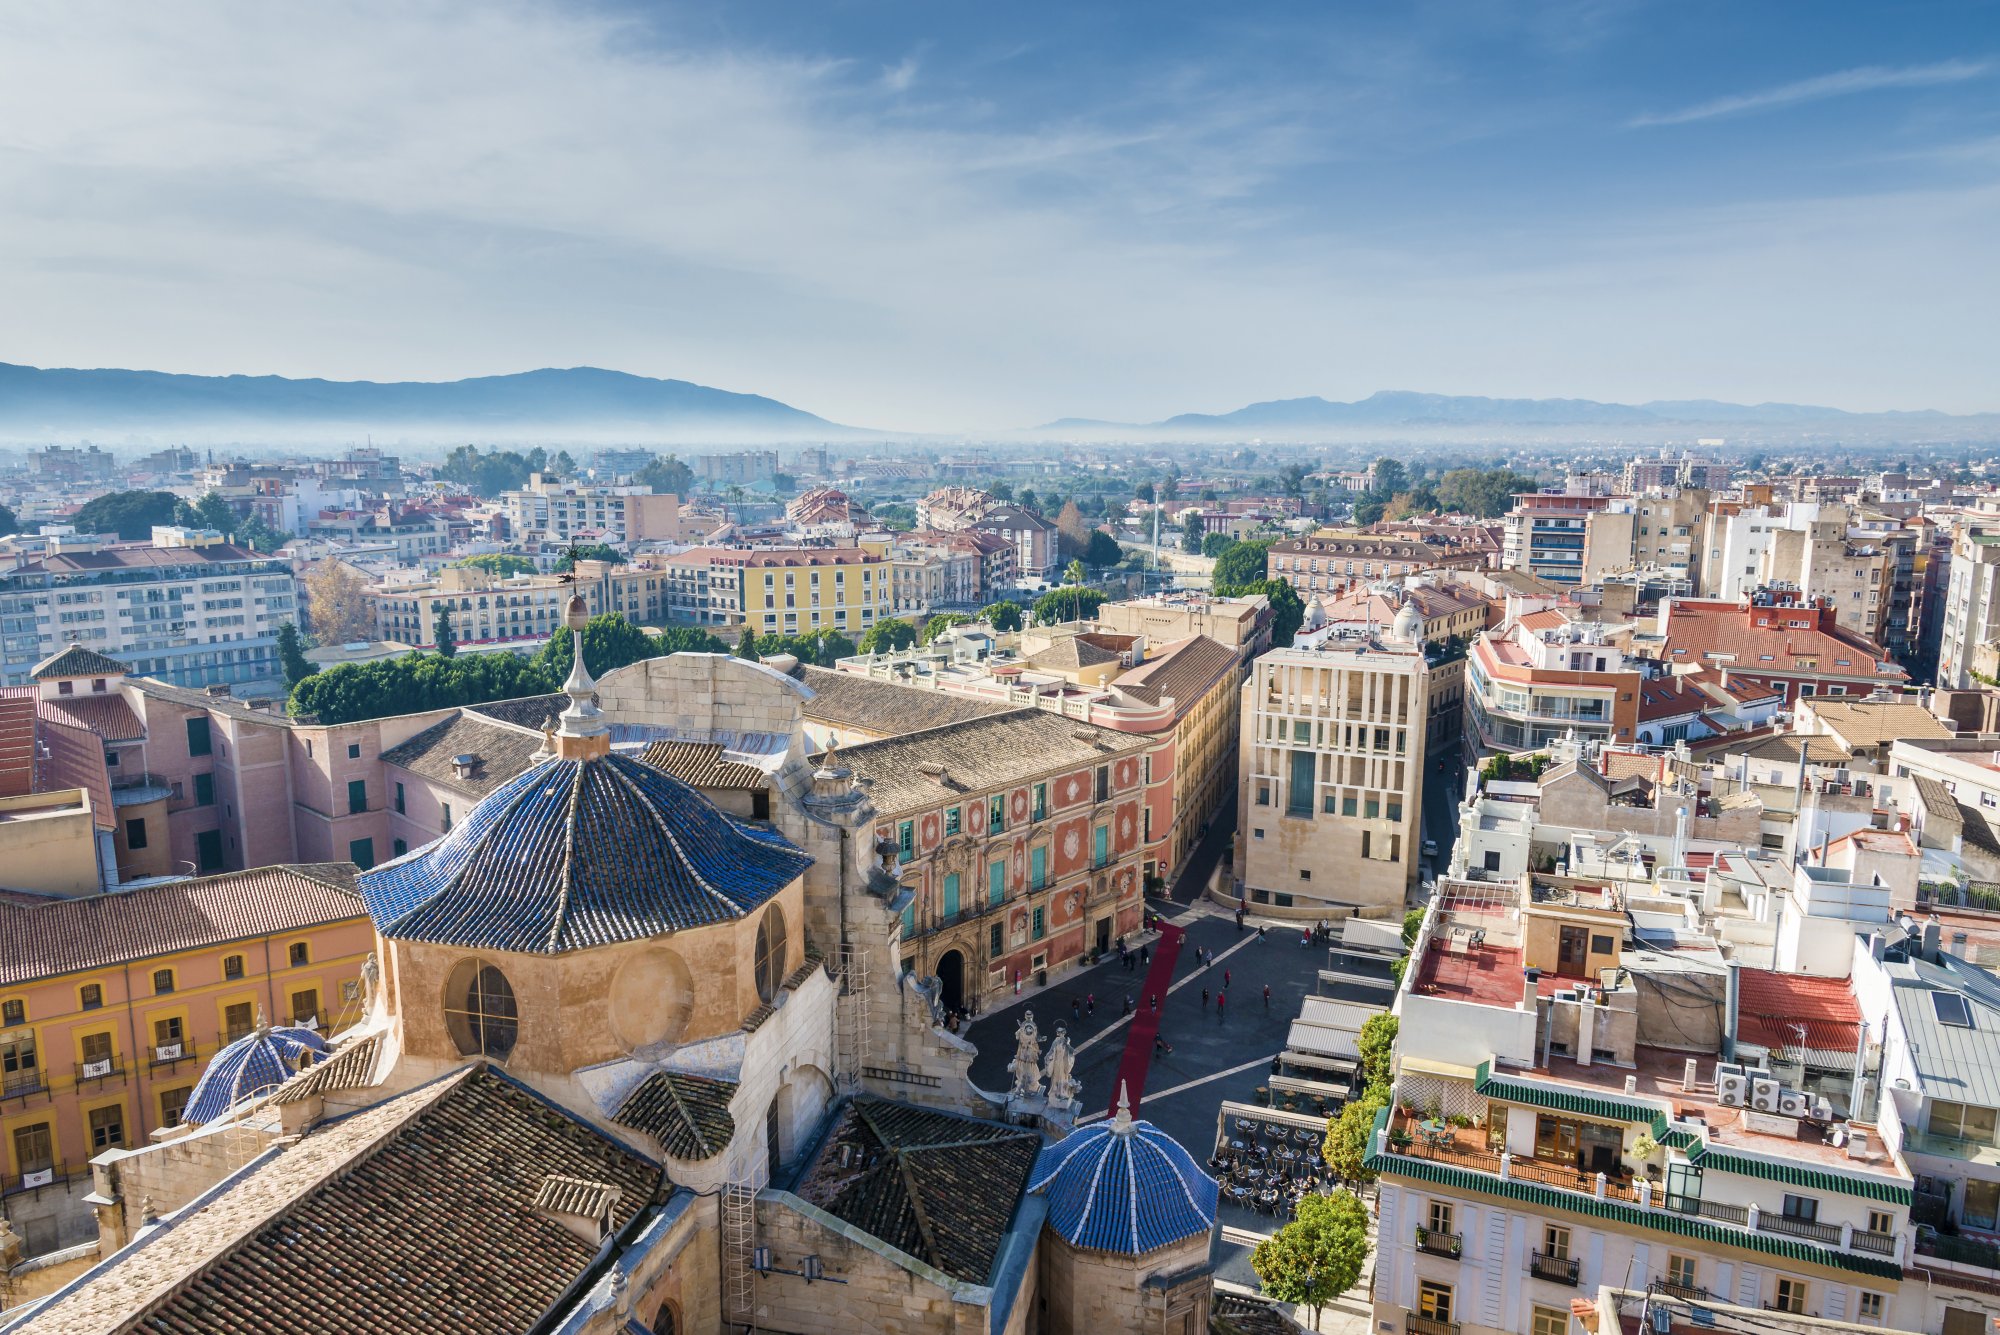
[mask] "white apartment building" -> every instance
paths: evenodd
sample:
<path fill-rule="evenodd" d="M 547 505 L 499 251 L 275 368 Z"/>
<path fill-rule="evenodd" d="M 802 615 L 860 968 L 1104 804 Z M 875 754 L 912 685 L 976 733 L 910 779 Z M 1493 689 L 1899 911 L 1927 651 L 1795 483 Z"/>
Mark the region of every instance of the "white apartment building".
<path fill-rule="evenodd" d="M 599 541 L 627 547 L 643 541 L 680 541 L 680 498 L 670 494 L 656 494 L 644 486 L 591 485 L 538 473 L 531 475 L 526 488 L 503 492 L 499 500 L 516 540 L 538 533 L 545 541 L 562 544 L 580 540 Z"/>
<path fill-rule="evenodd" d="M 0 578 L 0 685 L 24 685 L 34 664 L 73 642 L 130 665 L 135 673 L 186 686 L 263 681 L 281 675 L 275 650 L 278 627 L 297 618 L 298 594 L 290 563 L 225 543 L 216 531 L 159 526 L 148 544 L 95 545 L 54 542 L 46 553 Z"/>
<path fill-rule="evenodd" d="M 2000 532 L 1991 525 L 1971 521 L 1959 530 L 1953 542 L 1949 579 L 1944 600 L 1942 629 L 1936 681 L 1940 687 L 1971 688 L 1975 659 L 1981 647 L 2000 639 Z"/>
<path fill-rule="evenodd" d="M 1371 917 L 1400 913 L 1419 873 L 1421 810 L 1431 675 L 1420 614 L 1408 607 L 1386 633 L 1363 626 L 1327 626 L 1300 632 L 1293 645 L 1257 657 L 1241 690 L 1236 889 L 1242 901 L 1260 911 L 1293 910 L 1304 916 L 1343 916 L 1349 909 Z"/>

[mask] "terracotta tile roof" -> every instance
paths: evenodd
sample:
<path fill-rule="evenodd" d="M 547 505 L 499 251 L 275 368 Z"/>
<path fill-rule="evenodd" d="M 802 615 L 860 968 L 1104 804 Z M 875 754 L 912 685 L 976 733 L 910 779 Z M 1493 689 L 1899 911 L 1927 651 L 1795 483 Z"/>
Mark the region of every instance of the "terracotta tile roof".
<path fill-rule="evenodd" d="M 235 1335 L 488 1335 L 533 1329 L 595 1263 L 597 1248 L 533 1208 L 550 1176 L 569 1177 L 617 1190 L 610 1226 L 620 1229 L 653 1198 L 661 1183 L 661 1169 L 496 1071 L 478 1063 L 396 1098 L 322 1126 L 218 1193 L 193 1203 L 141 1244 L 121 1251 L 54 1298 L 20 1329 L 40 1335 L 100 1335 L 141 1329 L 168 1332 L 228 1331 Z"/>
<path fill-rule="evenodd" d="M 374 1082 L 374 1071 L 381 1049 L 381 1033 L 373 1033 L 350 1042 L 323 1060 L 301 1071 L 271 1094 L 273 1103 L 288 1104 L 335 1092 L 366 1087 Z"/>
<path fill-rule="evenodd" d="M 36 732 L 39 753 L 35 762 L 35 788 L 41 791 L 74 788 L 82 789 L 90 795 L 93 822 L 102 829 L 115 829 L 116 816 L 102 741 L 93 733 L 85 729 L 43 719 L 37 721 Z M 6 874 L 0 867 L 0 878 Z"/>
<path fill-rule="evenodd" d="M 527 769 L 544 743 L 541 733 L 499 723 L 473 713 L 459 713 L 427 728 L 381 754 L 383 762 L 468 795 L 482 798 Z M 478 757 L 467 778 L 461 778 L 453 761 L 459 754 Z"/>
<path fill-rule="evenodd" d="M 73 642 L 64 649 L 35 666 L 31 671 L 31 677 L 36 681 L 66 677 L 112 677 L 125 675 L 129 670 L 127 665 Z"/>
<path fill-rule="evenodd" d="M 739 1086 L 734 1082 L 680 1073 L 658 1072 L 648 1076 L 628 1097 L 611 1120 L 653 1137 L 674 1158 L 689 1161 L 705 1161 L 724 1151 L 735 1134 L 735 1123 L 727 1105 Z"/>
<path fill-rule="evenodd" d="M 741 918 L 805 872 L 811 858 L 776 832 L 738 823 L 681 781 L 621 754 L 591 760 L 551 759 L 534 766 L 483 799 L 452 831 L 425 848 L 365 872 L 359 884 L 377 928 L 391 937 L 532 953 L 557 953 Z"/>
<path fill-rule="evenodd" d="M 971 721 L 841 748 L 838 758 L 851 769 L 884 817 L 945 804 L 965 793 L 979 793 L 1082 765 L 1097 764 L 1151 745 L 1155 738 L 1091 725 L 1041 709 L 1023 708 Z M 920 767 L 929 761 L 944 765 L 943 777 L 925 774 Z"/>
<path fill-rule="evenodd" d="M 1713 704 L 1704 692 L 1676 677 L 1640 682 L 1637 718 L 1641 723 L 1698 713 Z"/>
<path fill-rule="evenodd" d="M 766 786 L 767 778 L 763 770 L 754 765 L 726 758 L 722 743 L 663 740 L 650 743 L 639 756 L 643 763 L 673 775 L 692 787 L 704 789 L 759 789 Z"/>
<path fill-rule="evenodd" d="M 1114 678 L 1113 682 L 1119 689 L 1153 703 L 1172 698 L 1181 713 L 1196 706 L 1220 680 L 1233 679 L 1239 662 L 1235 651 L 1208 636 L 1197 635 L 1159 647 L 1149 653 L 1146 661 Z"/>
<path fill-rule="evenodd" d="M 21 796 L 33 791 L 36 763 L 37 705 L 33 686 L 0 691 L 0 796 Z"/>
<path fill-rule="evenodd" d="M 142 739 L 145 735 L 144 724 L 121 696 L 106 693 L 38 700 L 38 712 L 41 718 L 92 732 L 103 741 L 117 742 Z"/>
<path fill-rule="evenodd" d="M 544 1178 L 532 1202 L 533 1208 L 547 1212 L 575 1215 L 596 1220 L 606 1216 L 621 1194 L 616 1187 L 608 1183 L 563 1175 L 552 1174 Z"/>
<path fill-rule="evenodd" d="M 1738 1039 L 1774 1049 L 1803 1046 L 1822 1050 L 1853 1051 L 1862 1017 L 1847 980 L 1819 978 L 1745 967 L 1738 971 L 1739 991 Z"/>
<path fill-rule="evenodd" d="M 1071 635 L 1058 640 L 1045 649 L 1030 656 L 1027 661 L 1035 667 L 1079 669 L 1119 661 L 1119 654 L 1090 642 L 1081 635 Z"/>
<path fill-rule="evenodd" d="M 559 692 L 483 703 L 465 707 L 471 712 L 504 722 L 539 731 L 549 720 L 558 718 L 569 703 L 567 696 Z"/>
<path fill-rule="evenodd" d="M 243 700 L 225 695 L 211 695 L 207 691 L 176 686 L 146 677 L 128 677 L 127 682 L 146 696 L 193 708 L 205 710 L 243 721 L 279 728 L 294 727 L 293 720 L 283 713 L 253 708 Z"/>
<path fill-rule="evenodd" d="M 1816 696 L 1802 703 L 1802 708 L 1810 708 L 1823 724 L 1836 733 L 1851 747 L 1878 747 L 1900 739 L 1942 738 L 1956 735 L 1924 706 L 1908 701 L 1843 700 Z"/>
<path fill-rule="evenodd" d="M 10 985 L 274 933 L 360 918 L 365 909 L 353 890 L 354 865 L 346 863 L 274 866 L 28 906 L 0 901 L 0 985 Z"/>
<path fill-rule="evenodd" d="M 891 735 L 941 727 L 1010 712 L 1014 707 L 953 692 L 910 687 L 836 670 L 805 666 L 799 675 L 814 697 L 803 705 L 804 718 L 824 725 L 854 728 Z"/>
<path fill-rule="evenodd" d="M 912 1257 L 966 1283 L 987 1283 L 1042 1145 L 1038 1134 L 1010 1126 L 874 1098 L 856 1098 L 843 1106 L 795 1189 L 797 1195 Z"/>
<path fill-rule="evenodd" d="M 1908 679 L 1906 672 L 1889 660 L 1885 650 L 1835 622 L 1819 627 L 1824 609 L 1727 604 L 1697 601 L 1674 602 L 1662 618 L 1666 628 L 1666 642 L 1658 654 L 1670 662 L 1707 662 L 1709 654 L 1730 655 L 1727 666 L 1740 673 L 1865 679 L 1894 686 Z"/>

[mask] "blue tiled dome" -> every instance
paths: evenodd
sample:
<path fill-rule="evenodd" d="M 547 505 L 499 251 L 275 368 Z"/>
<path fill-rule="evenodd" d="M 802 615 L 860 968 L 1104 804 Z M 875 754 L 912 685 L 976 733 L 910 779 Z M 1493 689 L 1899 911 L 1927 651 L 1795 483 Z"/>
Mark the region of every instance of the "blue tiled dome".
<path fill-rule="evenodd" d="M 360 890 L 375 924 L 385 937 L 530 953 L 558 953 L 743 918 L 805 871 L 812 859 L 778 833 L 736 822 L 684 782 L 627 756 L 612 754 L 589 759 L 551 759 L 529 769 L 489 795 L 442 839 L 361 876 Z"/>
<path fill-rule="evenodd" d="M 1029 1182 L 1029 1191 L 1047 1193 L 1049 1227 L 1073 1246 L 1136 1256 L 1210 1230 L 1217 1217 L 1219 1186 L 1177 1141 L 1147 1121 L 1134 1121 L 1123 1110 L 1116 1119 L 1080 1129 L 1041 1151 Z"/>
<path fill-rule="evenodd" d="M 182 1114 L 182 1121 L 191 1125 L 212 1121 L 243 1100 L 280 1085 L 302 1065 L 328 1053 L 328 1044 L 316 1030 L 302 1027 L 261 1027 L 220 1049 L 211 1059 L 189 1097 Z"/>

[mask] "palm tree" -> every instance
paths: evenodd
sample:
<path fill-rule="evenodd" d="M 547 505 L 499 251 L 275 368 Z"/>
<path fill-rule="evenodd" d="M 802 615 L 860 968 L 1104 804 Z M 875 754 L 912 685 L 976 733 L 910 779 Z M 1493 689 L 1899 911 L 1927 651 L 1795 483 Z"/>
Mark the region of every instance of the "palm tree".
<path fill-rule="evenodd" d="M 1073 559 L 1066 568 L 1064 579 L 1065 584 L 1080 586 L 1086 582 L 1087 576 L 1086 569 L 1081 559 Z"/>
<path fill-rule="evenodd" d="M 725 494 L 729 502 L 736 506 L 738 524 L 743 523 L 742 507 L 745 494 L 743 487 L 738 484 L 731 484 L 727 489 Z"/>

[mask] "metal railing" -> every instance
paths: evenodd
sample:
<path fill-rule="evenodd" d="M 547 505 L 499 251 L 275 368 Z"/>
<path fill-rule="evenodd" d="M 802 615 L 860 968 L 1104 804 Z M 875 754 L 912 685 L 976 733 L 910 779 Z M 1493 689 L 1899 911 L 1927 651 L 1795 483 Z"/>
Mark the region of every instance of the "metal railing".
<path fill-rule="evenodd" d="M 1893 1256 L 1897 1248 L 1897 1240 L 1895 1234 L 1874 1232 L 1865 1230 L 1855 1230 L 1851 1235 L 1852 1246 L 1854 1250 L 1885 1256 Z"/>
<path fill-rule="evenodd" d="M 125 1078 L 127 1071 L 114 1056 L 94 1062 L 81 1062 L 75 1064 L 75 1083 L 80 1086 L 88 1082 L 95 1081 L 99 1082 Z"/>
<path fill-rule="evenodd" d="M 1434 1255 L 1455 1258 L 1462 1255 L 1462 1238 L 1460 1234 L 1444 1232 L 1418 1227 L 1415 1233 L 1415 1245 L 1418 1250 Z"/>
<path fill-rule="evenodd" d="M 26 1097 L 46 1090 L 47 1084 L 41 1068 L 37 1067 L 0 1074 L 0 1098 Z"/>
<path fill-rule="evenodd" d="M 1655 1291 L 1673 1297 L 1688 1301 L 1699 1302 L 1708 1302 L 1711 1298 L 1709 1291 L 1703 1286 L 1682 1284 L 1663 1278 L 1655 1278 L 1650 1287 Z"/>
<path fill-rule="evenodd" d="M 1579 1285 L 1580 1263 L 1576 1258 L 1553 1256 L 1534 1250 L 1530 1253 L 1528 1269 L 1530 1273 L 1537 1278 L 1573 1287 Z"/>
<path fill-rule="evenodd" d="M 183 1061 L 192 1061 L 198 1057 L 197 1047 L 190 1039 L 172 1043 L 154 1043 L 147 1048 L 148 1067 L 171 1067 Z"/>
<path fill-rule="evenodd" d="M 1454 1321 L 1411 1313 L 1406 1316 L 1406 1335 L 1460 1335 L 1460 1324 Z"/>
<path fill-rule="evenodd" d="M 1775 1213 L 1760 1213 L 1758 1231 L 1774 1233 L 1808 1240 L 1836 1247 L 1840 1244 L 1842 1232 L 1840 1226 L 1801 1219 Z"/>

